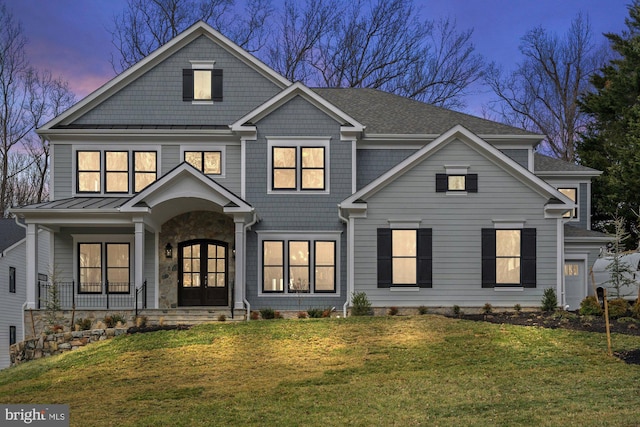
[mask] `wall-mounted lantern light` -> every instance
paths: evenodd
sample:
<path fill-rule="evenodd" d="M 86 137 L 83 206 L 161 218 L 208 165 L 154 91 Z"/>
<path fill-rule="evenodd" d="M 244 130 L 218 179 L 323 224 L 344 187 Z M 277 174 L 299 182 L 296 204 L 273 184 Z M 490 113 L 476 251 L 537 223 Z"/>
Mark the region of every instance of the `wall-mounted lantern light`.
<path fill-rule="evenodd" d="M 166 247 L 165 245 L 165 257 L 169 259 L 172 258 L 173 254 L 173 249 L 170 243 L 167 243 Z"/>

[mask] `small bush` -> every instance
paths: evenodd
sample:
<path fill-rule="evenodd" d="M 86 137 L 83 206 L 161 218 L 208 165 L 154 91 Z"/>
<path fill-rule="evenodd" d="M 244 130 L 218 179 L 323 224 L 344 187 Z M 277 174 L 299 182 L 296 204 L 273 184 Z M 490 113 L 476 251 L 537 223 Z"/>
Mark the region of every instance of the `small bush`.
<path fill-rule="evenodd" d="M 75 325 L 77 325 L 79 330 L 83 331 L 86 330 L 90 330 L 92 325 L 92 320 L 88 318 L 79 318 L 75 321 Z"/>
<path fill-rule="evenodd" d="M 277 319 L 282 319 L 284 318 L 282 314 L 278 311 L 275 311 L 274 314 L 274 318 Z"/>
<path fill-rule="evenodd" d="M 227 319 L 225 314 L 220 314 L 217 319 L 217 320 L 221 322 L 225 322 L 226 320 Z"/>
<path fill-rule="evenodd" d="M 482 309 L 483 314 L 490 314 L 493 312 L 493 308 L 491 304 L 486 302 Z"/>
<path fill-rule="evenodd" d="M 625 299 L 621 298 L 616 298 L 608 301 L 608 307 L 609 317 L 614 319 L 617 318 L 622 317 L 626 315 L 629 308 L 629 304 Z"/>
<path fill-rule="evenodd" d="M 397 315 L 399 311 L 398 307 L 393 306 L 395 307 L 390 307 L 387 312 L 389 316 L 393 316 Z"/>
<path fill-rule="evenodd" d="M 251 311 L 250 316 L 250 320 L 258 320 L 260 317 L 260 313 L 257 311 Z"/>
<path fill-rule="evenodd" d="M 542 300 L 541 310 L 544 312 L 551 312 L 557 310 L 558 302 L 555 290 L 552 288 L 546 288 L 544 292 Z"/>
<path fill-rule="evenodd" d="M 636 319 L 640 319 L 640 302 L 637 301 L 632 305 L 631 310 L 632 317 L 633 317 Z"/>
<path fill-rule="evenodd" d="M 638 322 L 638 320 L 637 320 L 632 317 L 621 317 L 616 320 L 616 322 L 622 324 L 637 324 Z"/>
<path fill-rule="evenodd" d="M 522 308 L 520 304 L 515 304 L 514 307 L 514 311 L 516 314 L 520 314 L 522 310 Z"/>
<path fill-rule="evenodd" d="M 602 309 L 596 297 L 592 295 L 593 296 L 588 296 L 581 301 L 580 305 L 579 314 L 585 316 L 602 316 Z"/>
<path fill-rule="evenodd" d="M 119 322 L 124 326 L 127 322 L 124 316 L 123 316 L 119 314 L 112 314 L 104 317 L 103 320 L 107 328 L 112 328 L 116 327 Z"/>
<path fill-rule="evenodd" d="M 454 305 L 452 309 L 454 316 L 460 316 L 462 312 L 460 306 L 456 305 Z"/>
<path fill-rule="evenodd" d="M 147 326 L 148 320 L 147 316 L 138 316 L 136 319 L 136 325 L 138 328 L 142 328 Z"/>
<path fill-rule="evenodd" d="M 368 299 L 365 292 L 354 292 L 352 296 L 352 307 L 351 314 L 354 316 L 366 316 L 371 314 L 371 303 Z"/>
<path fill-rule="evenodd" d="M 322 311 L 322 317 L 325 318 L 330 318 L 332 313 L 333 309 L 332 307 L 328 307 Z"/>
<path fill-rule="evenodd" d="M 276 312 L 271 308 L 265 308 L 260 310 L 260 314 L 261 318 L 265 320 L 272 319 L 276 318 Z"/>
<path fill-rule="evenodd" d="M 300 319 L 306 319 L 307 317 L 307 312 L 301 311 L 300 310 L 297 314 L 297 318 Z"/>
<path fill-rule="evenodd" d="M 307 315 L 308 313 L 309 318 L 321 318 L 323 313 L 323 310 L 319 308 L 311 308 L 307 310 Z"/>
<path fill-rule="evenodd" d="M 428 313 L 428 310 L 426 306 L 419 306 L 418 308 L 418 312 L 420 315 L 424 315 Z"/>

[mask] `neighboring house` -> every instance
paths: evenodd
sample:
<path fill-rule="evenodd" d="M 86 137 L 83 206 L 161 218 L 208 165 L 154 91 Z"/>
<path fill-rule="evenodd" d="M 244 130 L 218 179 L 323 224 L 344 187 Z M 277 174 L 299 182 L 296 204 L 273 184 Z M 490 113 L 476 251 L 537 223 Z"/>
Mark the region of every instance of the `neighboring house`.
<path fill-rule="evenodd" d="M 10 345 L 23 340 L 25 336 L 24 325 L 24 312 L 26 300 L 26 275 L 25 246 L 26 227 L 17 224 L 15 219 L 0 219 L 0 350 L 0 370 L 10 365 L 9 349 Z M 39 246 L 40 256 L 39 271 L 47 272 L 48 254 L 48 233 L 42 230 L 39 234 Z"/>
<path fill-rule="evenodd" d="M 148 308 L 211 306 L 235 308 L 293 310 L 324 306 L 347 310 L 353 292 L 365 292 L 375 307 L 462 306 L 539 306 L 545 288 L 556 289 L 561 304 L 574 308 L 589 291 L 587 272 L 606 238 L 590 230 L 590 180 L 601 172 L 534 154 L 533 147 L 544 137 L 523 130 L 371 89 L 311 89 L 282 77 L 201 21 L 37 131 L 51 144 L 51 202 L 11 209 L 27 224 L 27 307 L 37 308 L 37 266 L 31 261 L 39 246 L 34 232 L 42 227 L 53 231 L 52 255 L 59 272 L 58 282 L 66 287 L 77 308 L 131 308 L 141 296 Z"/>

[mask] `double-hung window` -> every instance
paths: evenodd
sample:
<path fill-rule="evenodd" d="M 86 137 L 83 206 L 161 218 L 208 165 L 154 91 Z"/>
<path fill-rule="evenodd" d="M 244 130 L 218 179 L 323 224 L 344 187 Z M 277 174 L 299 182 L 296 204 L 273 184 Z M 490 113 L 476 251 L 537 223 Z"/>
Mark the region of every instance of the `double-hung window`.
<path fill-rule="evenodd" d="M 268 192 L 328 192 L 328 154 L 329 146 L 328 139 L 298 141 L 294 140 L 269 140 L 269 165 Z"/>
<path fill-rule="evenodd" d="M 432 286 L 432 230 L 427 228 L 409 229 L 401 229 L 379 228 L 377 232 L 377 280 L 379 288 L 404 287 L 423 287 L 427 288 Z"/>
<path fill-rule="evenodd" d="M 205 61 L 191 61 L 191 68 L 182 70 L 183 86 L 183 101 L 198 104 L 209 104 L 223 101 L 223 70 L 214 68 L 214 61 Z"/>
<path fill-rule="evenodd" d="M 482 287 L 492 288 L 497 287 L 536 287 L 536 228 L 522 228 L 520 229 L 482 229 Z"/>
<path fill-rule="evenodd" d="M 134 151 L 134 191 L 138 192 L 145 188 L 152 183 L 156 181 L 157 177 L 157 153 L 154 151 Z"/>
<path fill-rule="evenodd" d="M 326 240 L 320 238 L 313 240 L 304 240 L 293 237 L 289 239 L 262 239 L 261 257 L 262 261 L 262 293 L 296 294 L 303 293 L 335 293 L 337 289 L 337 240 Z"/>
<path fill-rule="evenodd" d="M 117 242 L 113 243 L 92 242 L 90 243 L 78 243 L 78 261 L 79 275 L 78 293 L 101 293 L 105 292 L 114 293 L 129 293 L 130 287 L 130 244 L 127 242 Z M 109 285 L 103 287 L 103 283 Z"/>
<path fill-rule="evenodd" d="M 110 193 L 128 193 L 129 189 L 129 151 L 105 151 L 105 192 Z"/>
<path fill-rule="evenodd" d="M 77 191 L 87 193 L 101 193 L 101 151 L 77 151 Z"/>

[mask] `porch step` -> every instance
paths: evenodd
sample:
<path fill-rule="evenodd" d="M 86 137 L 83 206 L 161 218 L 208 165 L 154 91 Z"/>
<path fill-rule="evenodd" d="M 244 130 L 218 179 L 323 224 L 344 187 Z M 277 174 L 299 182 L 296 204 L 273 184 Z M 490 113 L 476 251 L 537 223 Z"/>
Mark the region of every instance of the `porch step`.
<path fill-rule="evenodd" d="M 224 315 L 227 321 L 244 321 L 246 312 L 243 310 L 235 310 L 233 319 L 230 308 L 224 307 L 207 307 L 201 308 L 197 307 L 195 308 L 155 309 L 147 309 L 140 311 L 139 316 L 146 316 L 148 325 L 195 325 L 204 323 L 219 322 L 220 315 Z"/>

